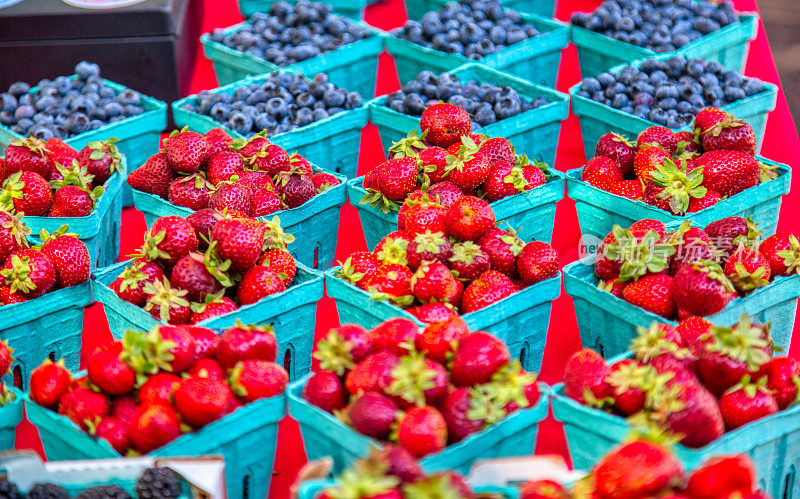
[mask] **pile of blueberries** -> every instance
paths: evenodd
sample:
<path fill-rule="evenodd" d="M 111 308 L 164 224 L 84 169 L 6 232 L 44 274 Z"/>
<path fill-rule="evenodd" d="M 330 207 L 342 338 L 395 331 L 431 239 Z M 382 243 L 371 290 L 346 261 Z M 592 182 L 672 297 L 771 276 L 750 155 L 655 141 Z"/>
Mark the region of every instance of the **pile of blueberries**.
<path fill-rule="evenodd" d="M 730 1 L 715 2 L 703 0 L 606 0 L 593 13 L 577 12 L 572 15 L 570 23 L 621 41 L 653 50 L 659 53 L 672 52 L 710 33 L 739 20 Z"/>
<path fill-rule="evenodd" d="M 430 71 L 422 71 L 415 79 L 403 85 L 401 90 L 387 95 L 386 106 L 398 112 L 419 117 L 427 107 L 441 101 L 461 107 L 471 114 L 475 123 L 484 126 L 519 114 L 546 104 L 549 102 L 545 97 L 537 97 L 531 101 L 519 95 L 517 91 L 507 86 L 501 86 L 489 83 L 480 83 L 474 80 L 469 80 L 462 85 L 458 78 L 448 73 L 436 75 Z"/>
<path fill-rule="evenodd" d="M 226 34 L 223 29 L 215 29 L 210 36 L 211 40 L 281 66 L 293 64 L 333 50 L 341 46 L 370 36 L 370 31 L 344 17 L 332 13 L 330 6 L 323 3 L 300 0 L 294 5 L 282 0 L 272 4 L 268 13 L 255 13 L 240 29 Z"/>
<path fill-rule="evenodd" d="M 761 81 L 745 77 L 737 71 L 728 71 L 718 62 L 708 62 L 698 59 L 687 59 L 683 57 L 673 57 L 663 61 L 654 59 L 644 60 L 639 67 L 625 66 L 616 74 L 605 72 L 597 76 L 583 79 L 578 95 L 607 105 L 625 112 L 670 128 L 681 128 L 691 123 L 694 115 L 707 106 L 721 107 L 761 92 L 765 89 Z"/>
<path fill-rule="evenodd" d="M 419 21 L 408 20 L 397 36 L 418 44 L 448 53 L 459 53 L 471 60 L 478 60 L 511 45 L 539 35 L 539 31 L 533 26 L 525 23 L 518 12 L 510 9 L 503 9 L 502 4 L 499 0 L 462 0 L 458 2 L 450 2 L 437 11 L 426 12 Z"/>
<path fill-rule="evenodd" d="M 281 133 L 321 120 L 343 111 L 362 106 L 362 96 L 358 93 L 340 89 L 328 81 L 327 74 L 317 74 L 311 82 L 298 74 L 272 73 L 261 83 L 254 83 L 236 88 L 233 94 L 202 92 L 181 107 L 186 110 L 209 116 L 226 127 L 248 137 L 265 129 L 269 135 Z"/>
<path fill-rule="evenodd" d="M 137 92 L 127 89 L 119 93 L 113 88 L 105 84 L 100 75 L 100 67 L 96 64 L 83 61 L 74 66 L 77 76 L 74 80 L 64 76 L 39 81 L 36 90 L 32 92 L 30 84 L 23 82 L 13 82 L 6 93 L 0 93 L 0 124 L 9 127 L 13 132 L 46 140 L 54 137 L 65 139 L 144 112 L 141 95 Z"/>

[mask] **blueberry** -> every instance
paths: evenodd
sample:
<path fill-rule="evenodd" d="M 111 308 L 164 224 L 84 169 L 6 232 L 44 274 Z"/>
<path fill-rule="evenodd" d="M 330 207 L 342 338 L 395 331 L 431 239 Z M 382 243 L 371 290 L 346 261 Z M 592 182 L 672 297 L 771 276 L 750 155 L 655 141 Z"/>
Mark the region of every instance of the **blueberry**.
<path fill-rule="evenodd" d="M 474 121 L 480 125 L 483 126 L 496 122 L 497 118 L 491 106 L 487 104 L 478 106 L 474 114 Z"/>
<path fill-rule="evenodd" d="M 237 132 L 243 134 L 251 130 L 253 125 L 253 119 L 248 115 L 240 111 L 235 111 L 230 113 L 227 123 L 228 127 Z"/>
<path fill-rule="evenodd" d="M 606 88 L 615 83 L 615 79 L 614 76 L 607 72 L 603 72 L 597 76 L 597 80 L 602 88 Z"/>
<path fill-rule="evenodd" d="M 649 119 L 654 122 L 660 125 L 666 125 L 668 117 L 667 112 L 662 109 L 657 108 L 651 110 L 650 113 Z"/>
<path fill-rule="evenodd" d="M 12 94 L 8 93 L 0 93 L 0 111 L 6 111 L 13 112 L 17 107 L 18 103 L 16 98 Z"/>
<path fill-rule="evenodd" d="M 419 94 L 410 94 L 403 100 L 403 109 L 406 114 L 417 115 L 421 115 L 425 108 L 425 103 L 422 98 Z"/>
<path fill-rule="evenodd" d="M 661 109 L 667 110 L 671 110 L 676 108 L 678 103 L 675 98 L 670 97 L 663 99 L 659 100 L 658 105 Z"/>
<path fill-rule="evenodd" d="M 745 93 L 748 97 L 754 95 L 758 94 L 764 90 L 764 86 L 760 81 L 753 79 L 748 79 L 745 83 L 743 89 Z"/>
<path fill-rule="evenodd" d="M 300 107 L 312 107 L 316 100 L 311 93 L 307 92 L 299 94 L 296 98 L 296 104 Z M 328 91 L 327 93 L 333 91 Z"/>
<path fill-rule="evenodd" d="M 25 104 L 27 105 L 22 105 L 17 108 L 14 113 L 14 117 L 16 121 L 19 121 L 26 118 L 32 118 L 36 113 L 35 107 Z"/>
<path fill-rule="evenodd" d="M 621 109 L 629 105 L 630 101 L 628 97 L 624 94 L 619 93 L 615 95 L 612 100 L 612 107 L 617 109 Z"/>
<path fill-rule="evenodd" d="M 677 103 L 676 109 L 679 113 L 684 114 L 692 114 L 693 112 L 693 107 L 691 103 L 687 101 L 683 100 Z"/>
<path fill-rule="evenodd" d="M 12 125 L 15 121 L 14 113 L 10 111 L 4 111 L 0 111 L 0 124 L 7 126 Z"/>
<path fill-rule="evenodd" d="M 143 107 L 132 105 L 126 105 L 124 106 L 123 107 L 123 114 L 126 116 L 135 116 L 143 113 L 144 111 Z"/>
<path fill-rule="evenodd" d="M 276 123 L 271 116 L 265 113 L 261 113 L 255 117 L 253 123 L 253 127 L 257 130 L 268 130 L 275 127 Z"/>
<path fill-rule="evenodd" d="M 746 93 L 742 88 L 734 86 L 726 86 L 723 90 L 724 94 L 724 98 L 729 102 L 733 102 L 742 99 L 746 97 Z"/>
<path fill-rule="evenodd" d="M 116 99 L 120 104 L 125 105 L 138 105 L 140 102 L 140 94 L 130 89 L 126 89 L 118 94 Z"/>
<path fill-rule="evenodd" d="M 299 127 L 304 126 L 313 122 L 313 113 L 310 109 L 306 108 L 300 108 L 297 112 L 294 118 L 294 124 Z"/>
<path fill-rule="evenodd" d="M 289 110 L 287 105 L 285 101 L 279 98 L 275 97 L 267 101 L 267 112 L 277 120 L 281 119 L 288 114 Z"/>
<path fill-rule="evenodd" d="M 90 120 L 88 116 L 84 113 L 80 112 L 75 112 L 68 117 L 66 125 L 70 133 L 76 134 L 83 133 L 89 129 L 89 124 Z"/>
<path fill-rule="evenodd" d="M 29 84 L 24 82 L 16 82 L 12 83 L 7 92 L 18 98 L 23 95 L 27 94 L 31 88 Z"/>

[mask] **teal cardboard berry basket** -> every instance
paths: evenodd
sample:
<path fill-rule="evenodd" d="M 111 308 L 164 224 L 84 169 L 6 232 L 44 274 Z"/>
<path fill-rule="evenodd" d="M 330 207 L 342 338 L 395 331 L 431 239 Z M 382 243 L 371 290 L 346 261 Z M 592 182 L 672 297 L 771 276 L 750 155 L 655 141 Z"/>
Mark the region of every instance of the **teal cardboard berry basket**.
<path fill-rule="evenodd" d="M 658 315 L 647 311 L 598 288 L 599 279 L 594 275 L 594 255 L 585 262 L 578 260 L 563 268 L 565 290 L 573 301 L 582 343 L 585 348 L 592 348 L 607 358 L 612 358 L 628 350 L 631 340 L 637 336 L 637 327 L 648 327 L 655 322 L 677 324 Z M 732 325 L 738 322 L 743 313 L 747 313 L 756 321 L 762 323 L 772 322 L 771 334 L 776 346 L 788 351 L 791 341 L 800 290 L 800 274 L 787 277 L 777 277 L 772 283 L 753 292 L 749 296 L 733 299 L 724 310 L 705 318 L 713 323 L 723 325 Z"/>
<path fill-rule="evenodd" d="M 566 174 L 567 196 L 575 201 L 581 232 L 584 236 L 590 235 L 603 239 L 616 224 L 626 228 L 636 221 L 644 219 L 656 219 L 665 223 L 678 222 L 690 219 L 703 226 L 720 219 L 732 216 L 746 217 L 752 214 L 767 237 L 776 231 L 782 196 L 789 193 L 791 181 L 791 168 L 787 165 L 770 161 L 760 157 L 759 161 L 776 167 L 777 178 L 760 184 L 721 201 L 710 207 L 700 211 L 680 216 L 640 201 L 636 201 L 614 194 L 581 181 L 582 168 L 570 170 Z"/>
<path fill-rule="evenodd" d="M 84 309 L 92 300 L 92 282 L 88 281 L 82 284 L 49 292 L 37 298 L 24 302 L 0 307 L 0 337 L 3 341 L 7 340 L 10 347 L 14 349 L 11 373 L 2 377 L 2 381 L 17 388 L 26 389 L 30 372 L 48 358 L 53 360 L 64 359 L 66 368 L 79 369 Z"/>
<path fill-rule="evenodd" d="M 296 240 L 289 245 L 289 250 L 298 261 L 309 267 L 323 269 L 330 268 L 333 264 L 336 251 L 340 210 L 347 200 L 346 176 L 334 174 L 341 183 L 318 194 L 299 207 L 277 211 L 259 219 L 268 220 L 278 216 L 285 231 L 295 236 Z M 191 209 L 175 205 L 158 196 L 133 189 L 134 207 L 143 212 L 148 227 L 159 217 L 177 215 L 185 218 L 195 211 Z M 325 171 L 315 167 L 314 171 Z"/>
<path fill-rule="evenodd" d="M 11 450 L 15 450 L 15 442 L 16 428 L 21 421 L 23 416 L 23 401 L 24 393 L 12 387 L 9 387 L 15 397 L 12 401 L 0 406 L 0 451 Z"/>
<path fill-rule="evenodd" d="M 482 330 L 490 332 L 506 344 L 512 356 L 519 359 L 526 370 L 538 372 L 541 367 L 549 322 L 552 301 L 559 297 L 561 292 L 561 273 L 555 277 L 532 285 L 482 309 L 461 315 L 471 330 Z M 338 267 L 325 272 L 326 288 L 327 295 L 335 300 L 340 322 L 359 324 L 367 328 L 371 328 L 390 318 L 401 317 L 412 320 L 424 327 L 424 324 L 407 311 L 386 301 L 376 301 L 371 299 L 368 293 L 336 276 Z"/>
<path fill-rule="evenodd" d="M 213 329 L 223 329 L 234 326 L 238 320 L 245 324 L 270 325 L 274 328 L 278 344 L 277 362 L 284 366 L 293 380 L 310 371 L 317 301 L 323 296 L 323 279 L 320 273 L 299 263 L 294 281 L 286 291 L 269 296 L 255 303 L 242 306 L 233 312 L 199 322 L 197 325 Z M 121 339 L 126 330 L 147 331 L 153 327 L 164 322 L 154 318 L 145 310 L 119 298 L 109 286 L 132 261 L 125 261 L 95 272 L 95 298 L 103 305 L 112 335 L 115 339 Z"/>
<path fill-rule="evenodd" d="M 540 97 L 548 99 L 548 104 L 524 112 L 517 115 L 480 128 L 476 131 L 495 137 L 506 137 L 512 144 L 518 153 L 525 153 L 529 157 L 550 165 L 554 164 L 561 122 L 569 115 L 569 99 L 567 95 L 549 88 L 528 82 L 523 79 L 474 63 L 469 63 L 451 72 L 463 83 L 472 80 L 511 87 L 523 97 L 531 100 Z M 394 142 L 406 136 L 409 131 L 419 129 L 420 117 L 403 114 L 386 106 L 386 97 L 382 96 L 370 101 L 370 121 L 378 127 L 384 151 L 388 150 Z"/>
<path fill-rule="evenodd" d="M 375 94 L 378 54 L 384 50 L 384 32 L 359 21 L 361 26 L 369 30 L 371 35 L 367 38 L 344 45 L 336 49 L 284 67 L 276 65 L 270 62 L 211 40 L 208 33 L 203 34 L 200 39 L 206 56 L 213 64 L 218 83 L 224 85 L 237 81 L 249 75 L 257 75 L 286 69 L 312 77 L 317 73 L 327 73 L 331 82 L 342 88 L 360 93 L 364 99 L 371 99 Z M 241 30 L 246 22 L 225 29 L 226 34 Z"/>
<path fill-rule="evenodd" d="M 127 185 L 125 181 L 127 169 L 126 157 L 121 156 L 121 169 L 111 176 L 104 186 L 105 190 L 98 199 L 91 214 L 85 217 L 68 217 L 26 216 L 22 220 L 31 228 L 32 234 L 37 235 L 44 229 L 51 233 L 55 232 L 63 225 L 68 225 L 70 233 L 77 234 L 79 238 L 87 247 L 93 269 L 110 265 L 116 261 L 120 250 L 121 224 L 121 215 L 123 203 L 123 186 Z"/>
<path fill-rule="evenodd" d="M 541 398 L 536 405 L 516 411 L 498 423 L 478 433 L 472 434 L 460 442 L 448 446 L 442 451 L 420 459 L 419 464 L 428 474 L 437 471 L 454 470 L 464 474 L 468 473 L 473 463 L 480 459 L 528 455 L 533 453 L 539 423 L 548 415 L 549 407 L 548 401 L 549 390 L 546 384 L 539 383 Z M 372 448 L 381 446 L 380 442 L 358 433 L 331 414 L 302 399 L 302 392 L 308 377 L 291 383 L 287 390 L 289 415 L 299 423 L 308 460 L 329 456 L 334 460 L 333 472 L 337 475 L 355 463 L 359 458 L 367 456 Z"/>
<path fill-rule="evenodd" d="M 672 447 L 673 452 L 687 470 L 697 469 L 708 459 L 722 455 L 750 454 L 757 472 L 759 488 L 771 497 L 780 498 L 800 498 L 800 483 L 797 479 L 797 470 L 800 466 L 800 456 L 794 450 L 800 438 L 800 406 L 794 406 L 773 415 L 755 421 L 725 434 L 720 438 L 701 448 L 690 448 L 677 444 Z M 589 469 L 613 448 L 624 442 L 630 435 L 632 428 L 624 418 L 596 409 L 587 407 L 564 395 L 562 383 L 552 387 L 550 396 L 554 418 L 563 424 L 572 464 L 575 469 Z M 630 357 L 630 352 L 615 358 L 614 362 Z"/>
<path fill-rule="evenodd" d="M 337 486 L 337 482 L 333 480 L 315 480 L 303 482 L 299 487 L 297 493 L 297 499 L 315 499 L 326 489 Z M 479 497 L 491 497 L 501 499 L 517 499 L 519 496 L 519 491 L 511 487 L 489 486 L 482 486 L 474 488 L 474 492 L 482 495 Z"/>
<path fill-rule="evenodd" d="M 365 102 L 360 108 L 341 112 L 324 119 L 296 129 L 268 137 L 270 141 L 284 148 L 290 153 L 296 151 L 313 163 L 327 170 L 342 174 L 349 178 L 356 177 L 361 136 L 361 130 L 366 126 L 368 118 L 368 109 Z M 197 103 L 197 96 L 193 95 L 172 103 L 173 119 L 178 127 L 188 126 L 192 130 L 202 133 L 217 127 L 225 129 L 231 136 L 241 138 L 242 135 L 207 116 L 183 108 L 184 104 Z M 237 82 L 215 89 L 211 92 L 233 94 L 236 88 L 254 83 L 263 83 L 269 75 L 263 75 L 256 77 L 247 77 Z M 143 164 L 147 157 L 140 162 L 131 164 Z"/>
<path fill-rule="evenodd" d="M 756 37 L 759 16 L 755 13 L 741 13 L 738 21 L 708 34 L 670 54 L 719 62 L 728 68 L 743 72 L 750 41 Z M 582 77 L 593 76 L 621 64 L 658 55 L 654 50 L 630 44 L 578 26 L 571 25 L 571 39 L 577 48 Z"/>
<path fill-rule="evenodd" d="M 478 61 L 481 65 L 502 71 L 540 85 L 554 88 L 561 56 L 561 50 L 566 47 L 569 41 L 569 29 L 567 25 L 559 21 L 532 14 L 520 14 L 525 22 L 534 26 L 540 31 L 540 35 L 511 45 L 495 53 L 486 56 Z M 390 54 L 394 57 L 400 82 L 413 80 L 421 70 L 429 70 L 438 73 L 452 70 L 471 61 L 459 53 L 450 54 L 417 44 L 397 37 L 399 30 L 393 30 L 386 39 L 386 46 Z"/>
<path fill-rule="evenodd" d="M 546 183 L 531 190 L 496 201 L 490 204 L 495 213 L 498 225 L 505 228 L 506 224 L 518 232 L 518 236 L 525 242 L 536 240 L 550 242 L 552 237 L 556 204 L 564 195 L 564 174 L 552 168 L 548 168 L 548 179 Z M 360 203 L 361 197 L 368 193 L 363 187 L 363 176 L 347 182 L 348 195 L 351 205 L 357 208 L 368 247 L 373 249 L 383 237 L 397 229 L 397 211 L 383 213 L 380 208 Z"/>
<path fill-rule="evenodd" d="M 600 137 L 609 132 L 615 132 L 633 139 L 646 128 L 657 124 L 579 95 L 580 82 L 569 89 L 573 113 L 578 116 L 580 123 L 586 157 L 590 158 L 594 156 L 595 147 Z M 767 115 L 776 107 L 777 87 L 771 83 L 763 82 L 764 90 L 757 94 L 724 106 L 721 109 L 750 124 L 757 137 L 758 151 L 765 135 Z M 626 64 L 611 69 L 610 73 L 618 73 Z M 675 55 L 666 54 L 654 58 L 662 60 L 667 59 Z M 636 67 L 642 64 L 640 60 L 629 64 Z M 689 127 L 674 130 L 689 130 Z"/>
<path fill-rule="evenodd" d="M 224 456 L 227 492 L 229 498 L 260 499 L 267 496 L 271 479 L 276 446 L 278 421 L 286 415 L 286 395 L 282 395 L 252 402 L 194 432 L 184 434 L 173 441 L 151 452 L 147 456 L 168 457 L 193 456 L 218 454 Z M 82 430 L 69 419 L 34 403 L 26 394 L 25 403 L 27 417 L 38 429 L 47 460 L 110 459 L 122 457 L 105 440 L 97 439 Z"/>
<path fill-rule="evenodd" d="M 546 17 L 553 17 L 555 10 L 556 0 L 503 0 L 503 5 L 507 8 L 515 10 L 521 13 L 531 13 Z M 439 9 L 451 0 L 405 0 L 409 19 L 419 19 L 427 12 Z"/>
<path fill-rule="evenodd" d="M 361 19 L 363 10 L 367 3 L 376 0 L 328 0 L 324 3 L 330 4 L 335 12 L 357 20 Z M 270 7 L 274 0 L 238 0 L 239 10 L 243 17 L 248 18 L 257 12 L 268 12 Z M 297 0 L 288 0 L 290 4 L 295 4 Z"/>

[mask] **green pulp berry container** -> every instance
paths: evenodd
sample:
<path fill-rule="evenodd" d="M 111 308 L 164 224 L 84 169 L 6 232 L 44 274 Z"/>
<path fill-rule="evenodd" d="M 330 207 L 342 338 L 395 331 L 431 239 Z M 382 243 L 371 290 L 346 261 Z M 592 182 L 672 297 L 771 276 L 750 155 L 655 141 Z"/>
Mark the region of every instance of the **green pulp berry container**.
<path fill-rule="evenodd" d="M 482 309 L 461 315 L 471 330 L 483 330 L 489 332 L 501 340 L 507 345 L 512 356 L 519 359 L 526 370 L 538 372 L 541 366 L 549 323 L 552 301 L 561 295 L 561 275 L 554 277 L 527 287 Z M 336 306 L 341 323 L 356 323 L 368 328 L 374 327 L 386 320 L 396 317 L 408 318 L 423 326 L 424 324 L 407 311 L 386 301 L 373 301 L 367 292 L 336 276 L 339 267 L 325 271 L 326 291 L 328 296 L 336 301 Z"/>
<path fill-rule="evenodd" d="M 332 266 L 336 251 L 340 210 L 347 200 L 346 176 L 335 174 L 341 183 L 316 195 L 305 203 L 296 208 L 281 210 L 259 219 L 270 220 L 276 216 L 280 219 L 281 225 L 286 232 L 295 236 L 296 240 L 289 245 L 289 250 L 298 261 L 311 268 L 327 269 Z M 177 215 L 185 218 L 195 211 L 191 209 L 175 205 L 158 196 L 133 189 L 134 206 L 143 213 L 148 227 L 159 217 Z M 325 172 L 321 168 L 314 167 L 315 172 Z"/>
<path fill-rule="evenodd" d="M 496 201 L 490 204 L 495 213 L 498 225 L 504 228 L 508 226 L 519 231 L 518 236 L 525 242 L 536 240 L 550 242 L 553 233 L 556 204 L 564 196 L 564 174 L 548 167 L 548 179 L 546 183 L 531 190 Z M 380 208 L 360 203 L 361 197 L 369 193 L 363 188 L 363 176 L 347 182 L 348 195 L 351 205 L 357 208 L 368 247 L 373 249 L 381 239 L 389 233 L 397 230 L 397 211 L 383 213 Z"/>
<path fill-rule="evenodd" d="M 274 328 L 278 344 L 278 363 L 284 366 L 292 379 L 300 377 L 310 371 L 317 301 L 323 297 L 323 278 L 319 272 L 298 263 L 294 282 L 286 291 L 269 296 L 255 303 L 242 306 L 233 312 L 199 322 L 197 325 L 213 329 L 224 329 L 234 326 L 239 319 L 243 324 L 270 325 Z M 126 330 L 147 331 L 153 327 L 164 322 L 154 318 L 145 310 L 118 297 L 109 286 L 132 262 L 126 261 L 98 270 L 94 275 L 96 300 L 103 304 L 111 333 L 115 339 L 121 339 Z"/>
<path fill-rule="evenodd" d="M 569 89 L 573 113 L 579 118 L 586 157 L 593 158 L 596 145 L 600 137 L 606 133 L 613 132 L 635 139 L 638 134 L 646 128 L 657 124 L 579 95 L 581 82 Z M 758 149 L 760 150 L 766 129 L 767 115 L 775 108 L 777 100 L 777 86 L 763 81 L 764 90 L 757 94 L 724 106 L 721 109 L 750 124 L 756 134 Z M 666 54 L 654 58 L 661 60 L 667 59 L 675 55 Z M 618 73 L 626 64 L 611 69 L 610 73 Z M 638 68 L 642 60 L 629 64 Z M 688 126 L 682 129 L 673 129 L 674 131 L 691 130 Z"/>
<path fill-rule="evenodd" d="M 648 327 L 655 322 L 677 325 L 677 323 L 645 310 L 598 288 L 599 279 L 594 275 L 594 254 L 585 261 L 579 260 L 569 264 L 563 268 L 565 291 L 573 300 L 582 346 L 596 350 L 606 358 L 612 358 L 628 350 L 631 340 L 637 336 L 637 327 Z M 759 323 L 772 322 L 771 334 L 776 346 L 788 351 L 791 341 L 800 290 L 800 274 L 787 277 L 778 277 L 767 286 L 758 289 L 747 296 L 734 299 L 719 313 L 706 317 L 712 323 L 722 325 L 732 325 L 738 322 L 742 314 L 746 313 Z"/>
<path fill-rule="evenodd" d="M 697 469 L 710 458 L 725 455 L 748 454 L 753 460 L 757 474 L 759 488 L 771 497 L 780 498 L 800 498 L 800 483 L 796 475 L 800 462 L 800 455 L 793 451 L 800 437 L 800 406 L 794 406 L 770 416 L 758 420 L 726 433 L 720 438 L 701 448 L 690 448 L 677 444 L 672 447 L 673 452 L 687 470 Z M 554 418 L 563 424 L 572 464 L 575 469 L 590 469 L 603 456 L 626 440 L 633 429 L 624 418 L 596 409 L 587 407 L 564 395 L 562 383 L 551 388 L 551 400 Z M 613 360 L 616 362 L 629 357 L 628 353 Z"/>
<path fill-rule="evenodd" d="M 337 486 L 337 482 L 333 480 L 315 480 L 303 482 L 299 487 L 297 493 L 297 499 L 315 499 L 326 489 Z M 512 487 L 486 486 L 482 486 L 474 488 L 474 493 L 481 494 L 480 498 L 485 496 L 500 499 L 517 499 L 519 496 L 519 491 Z"/>
<path fill-rule="evenodd" d="M 15 443 L 16 429 L 23 417 L 23 393 L 13 387 L 9 387 L 15 397 L 12 401 L 0 406 L 0 451 L 15 450 Z"/>
<path fill-rule="evenodd" d="M 507 8 L 515 10 L 521 13 L 531 13 L 546 17 L 553 17 L 555 10 L 556 0 L 503 0 L 503 5 Z M 410 19 L 419 19 L 427 12 L 434 10 L 438 10 L 451 0 L 405 0 L 408 16 Z"/>
<path fill-rule="evenodd" d="M 478 61 L 481 65 L 502 71 L 540 85 L 554 88 L 561 56 L 561 50 L 566 47 L 569 41 L 569 29 L 567 25 L 559 21 L 533 14 L 520 14 L 526 23 L 535 26 L 541 35 L 510 45 L 495 53 L 486 56 Z M 386 46 L 390 54 L 394 57 L 400 82 L 413 80 L 420 71 L 429 70 L 438 73 L 452 70 L 471 61 L 460 54 L 443 52 L 396 37 L 400 30 L 394 30 L 386 39 Z"/>
<path fill-rule="evenodd" d="M 363 9 L 368 1 L 375 1 L 373 0 L 328 0 L 324 3 L 330 4 L 335 12 L 349 17 L 358 20 L 362 18 Z M 257 12 L 268 12 L 274 0 L 238 0 L 239 10 L 243 17 L 248 18 Z M 290 4 L 295 4 L 297 0 L 287 0 Z"/>
<path fill-rule="evenodd" d="M 371 32 L 371 36 L 342 46 L 336 49 L 284 67 L 276 65 L 266 60 L 232 48 L 218 42 L 212 41 L 208 33 L 203 34 L 200 39 L 206 56 L 213 64 L 218 83 L 224 85 L 240 80 L 247 76 L 268 73 L 285 69 L 312 77 L 317 73 L 324 73 L 328 75 L 331 82 L 342 88 L 360 93 L 367 100 L 375 95 L 378 54 L 384 50 L 384 33 L 362 22 L 358 23 Z M 225 30 L 226 34 L 241 30 L 246 22 L 229 27 Z"/>
<path fill-rule="evenodd" d="M 743 72 L 748 52 L 749 42 L 756 37 L 759 16 L 755 13 L 739 14 L 739 21 L 708 34 L 668 55 L 683 55 L 687 57 L 719 62 L 728 68 Z M 652 49 L 636 46 L 581 27 L 571 25 L 571 40 L 577 47 L 581 73 L 583 77 L 596 75 L 618 65 L 628 63 L 632 61 L 660 55 Z"/>
<path fill-rule="evenodd" d="M 148 456 L 167 457 L 196 456 L 217 454 L 224 457 L 227 492 L 229 498 L 260 499 L 267 496 L 271 479 L 277 439 L 278 421 L 286 415 L 286 395 L 281 395 L 252 402 L 194 432 L 184 434 L 171 442 L 151 452 Z M 34 403 L 25 394 L 25 406 L 28 419 L 38 429 L 45 455 L 48 460 L 112 459 L 122 457 L 104 440 L 95 438 L 82 430 L 69 419 Z"/>
<path fill-rule="evenodd" d="M 437 471 L 454 470 L 464 474 L 468 473 L 473 463 L 481 459 L 529 455 L 533 453 L 539 424 L 548 414 L 549 409 L 547 385 L 539 383 L 541 398 L 536 405 L 516 411 L 501 421 L 478 433 L 472 434 L 460 442 L 447 446 L 443 451 L 423 457 L 419 462 L 425 472 L 430 473 Z M 329 455 L 333 460 L 333 473 L 337 475 L 354 464 L 359 458 L 367 456 L 372 448 L 380 446 L 380 442 L 358 433 L 331 414 L 306 401 L 301 394 L 309 377 L 291 383 L 287 390 L 289 415 L 299 423 L 308 461 Z"/>
<path fill-rule="evenodd" d="M 290 153 L 296 151 L 311 162 L 327 170 L 342 174 L 349 178 L 356 177 L 361 136 L 361 130 L 366 126 L 368 119 L 368 108 L 365 102 L 361 107 L 341 112 L 324 119 L 296 129 L 268 137 L 270 141 L 284 148 Z M 223 128 L 233 137 L 239 138 L 243 136 L 208 116 L 186 110 L 181 106 L 197 101 L 197 96 L 193 95 L 172 103 L 173 118 L 178 127 L 188 126 L 192 130 L 202 133 L 217 127 Z M 247 77 L 237 82 L 213 90 L 211 92 L 233 94 L 236 88 L 254 83 L 263 83 L 270 75 L 263 75 L 256 77 Z M 140 162 L 131 164 L 142 164 L 147 160 L 147 156 Z"/>
<path fill-rule="evenodd" d="M 782 196 L 789 193 L 791 182 L 791 168 L 787 165 L 774 162 L 758 157 L 759 161 L 772 165 L 777 165 L 777 178 L 746 190 L 723 200 L 710 207 L 700 211 L 680 216 L 640 201 L 636 201 L 614 194 L 581 181 L 582 168 L 570 170 L 566 174 L 567 196 L 574 200 L 582 234 L 594 236 L 601 239 L 609 233 L 615 224 L 626 228 L 636 221 L 646 219 L 656 219 L 665 223 L 680 222 L 688 218 L 703 226 L 720 219 L 732 216 L 746 217 L 752 215 L 754 219 L 759 221 L 759 227 L 767 237 L 776 231 Z"/>
<path fill-rule="evenodd" d="M 121 226 L 121 215 L 123 204 L 123 186 L 127 185 L 125 181 L 127 168 L 126 157 L 121 156 L 121 170 L 117 171 L 106 181 L 104 193 L 99 197 L 91 214 L 85 217 L 68 217 L 26 216 L 22 220 L 31 228 L 32 234 L 38 235 L 43 228 L 52 234 L 63 225 L 68 225 L 70 233 L 77 234 L 79 238 L 87 247 L 92 265 L 92 269 L 104 267 L 116 262 L 120 248 Z"/>
<path fill-rule="evenodd" d="M 525 153 L 530 158 L 554 165 L 561 122 L 569 115 L 569 97 L 565 94 L 543 86 L 528 82 L 521 78 L 474 63 L 469 63 L 451 72 L 463 83 L 470 80 L 511 87 L 523 97 L 532 100 L 538 97 L 545 97 L 550 103 L 475 130 L 493 137 L 506 137 L 512 144 L 518 153 Z M 408 131 L 420 129 L 420 117 L 403 114 L 386 106 L 386 95 L 372 100 L 370 104 L 370 121 L 378 127 L 383 149 L 388 150 L 394 142 L 406 137 Z"/>

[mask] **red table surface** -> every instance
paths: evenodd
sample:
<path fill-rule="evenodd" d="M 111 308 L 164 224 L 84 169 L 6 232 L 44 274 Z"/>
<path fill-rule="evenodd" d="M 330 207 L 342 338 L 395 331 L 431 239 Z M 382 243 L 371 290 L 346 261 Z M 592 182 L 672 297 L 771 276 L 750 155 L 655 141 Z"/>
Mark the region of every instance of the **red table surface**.
<path fill-rule="evenodd" d="M 553 306 L 541 377 L 543 381 L 554 383 L 560 380 L 565 362 L 570 354 L 581 346 L 572 301 L 563 293 Z M 297 472 L 306 461 L 299 429 L 293 420 L 287 418 L 281 423 L 270 498 L 286 498 Z M 794 166 L 796 157 L 800 154 L 800 144 L 782 89 L 778 95 L 777 107 L 770 115 L 762 151 L 764 157 Z M 573 202 L 566 198 L 557 204 L 554 244 L 565 264 L 576 259 L 580 233 Z M 562 126 L 555 167 L 563 171 L 581 166 L 585 160 L 578 119 L 572 113 Z M 759 25 L 758 35 L 751 45 L 745 74 L 780 85 L 779 78 L 763 27 Z M 351 205 L 342 208 L 337 258 L 343 259 L 354 251 L 367 249 L 356 211 Z M 83 359 L 97 346 L 109 340 L 110 336 L 102 305 L 97 304 L 87 309 L 84 320 Z M 406 16 L 403 0 L 385 0 L 367 7 L 366 22 L 383 29 L 389 29 L 402 25 Z M 203 32 L 242 21 L 235 0 L 205 0 Z M 132 207 L 123 212 L 121 259 L 141 244 L 145 225 L 143 215 Z M 362 135 L 359 175 L 385 160 L 376 127 L 369 125 Z M 567 455 L 561 426 L 550 419 L 544 423 L 537 445 L 537 453 L 553 453 Z M 792 192 L 784 198 L 778 229 L 800 233 L 800 220 L 797 202 L 800 190 L 794 188 L 800 180 L 795 175 Z M 570 45 L 563 53 L 557 88 L 564 92 L 580 79 L 577 54 L 574 46 Z M 198 56 L 192 80 L 192 93 L 218 86 L 210 63 L 202 54 L 202 48 L 198 42 Z M 393 61 L 387 53 L 380 56 L 377 89 L 379 95 L 399 88 Z M 334 301 L 326 297 L 319 303 L 315 333 L 317 337 L 339 323 Z M 559 0 L 556 18 L 568 20 L 570 13 L 577 10 L 590 10 L 599 5 L 600 0 Z M 17 431 L 17 448 L 30 448 L 42 452 L 36 428 L 24 421 Z M 756 0 L 733 0 L 738 11 L 757 11 Z M 800 346 L 796 343 L 789 354 L 796 355 Z"/>

